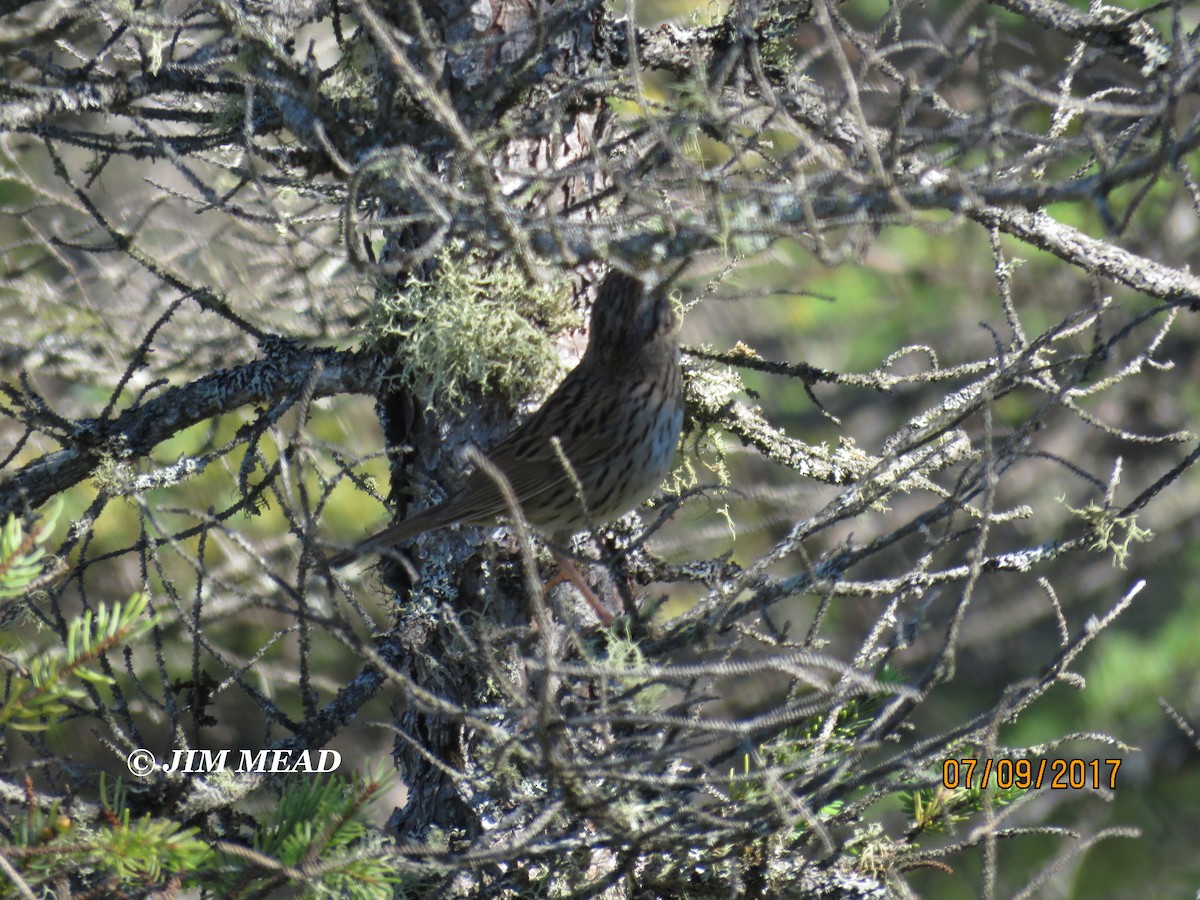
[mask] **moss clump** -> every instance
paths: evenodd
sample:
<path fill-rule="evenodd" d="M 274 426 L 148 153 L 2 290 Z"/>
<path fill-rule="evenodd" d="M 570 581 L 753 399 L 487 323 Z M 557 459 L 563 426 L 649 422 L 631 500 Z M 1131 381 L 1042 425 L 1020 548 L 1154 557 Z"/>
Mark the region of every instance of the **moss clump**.
<path fill-rule="evenodd" d="M 457 247 L 442 252 L 435 280 L 410 282 L 400 293 L 382 295 L 373 309 L 370 333 L 377 348 L 393 353 L 392 377 L 416 393 L 428 406 L 444 413 L 462 410 L 467 400 L 482 395 L 498 396 L 512 404 L 551 385 L 562 367 L 551 336 L 581 323 L 568 301 L 565 281 L 529 286 L 515 265 L 486 269 L 478 256 Z"/>

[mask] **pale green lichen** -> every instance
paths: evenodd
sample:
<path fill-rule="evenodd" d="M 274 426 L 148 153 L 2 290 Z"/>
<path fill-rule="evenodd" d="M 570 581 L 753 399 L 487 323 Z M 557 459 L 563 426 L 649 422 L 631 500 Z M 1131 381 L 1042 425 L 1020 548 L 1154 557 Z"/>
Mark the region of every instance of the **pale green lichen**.
<path fill-rule="evenodd" d="M 1154 536 L 1153 532 L 1136 525 L 1136 515 L 1120 516 L 1115 509 L 1091 503 L 1080 509 L 1074 508 L 1065 502 L 1065 497 L 1060 496 L 1057 501 L 1073 515 L 1081 519 L 1093 530 L 1094 539 L 1088 548 L 1097 553 L 1111 552 L 1114 567 L 1125 569 L 1132 542 L 1149 542 Z"/>
<path fill-rule="evenodd" d="M 321 79 L 319 89 L 323 95 L 336 102 L 347 102 L 357 112 L 368 112 L 376 107 L 375 94 L 378 66 L 378 58 L 370 41 L 349 42 L 345 49 L 326 76 Z"/>
<path fill-rule="evenodd" d="M 609 664 L 622 672 L 618 679 L 626 690 L 633 692 L 633 705 L 639 712 L 648 713 L 654 712 L 661 708 L 661 703 L 667 692 L 667 685 L 650 680 L 647 676 L 648 663 L 640 646 L 628 633 L 622 635 L 613 630 L 609 635 L 607 650 Z"/>
<path fill-rule="evenodd" d="M 546 390 L 561 375 L 562 365 L 551 337 L 581 323 L 567 300 L 565 282 L 529 285 L 516 267 L 507 265 L 486 269 L 478 257 L 455 246 L 442 252 L 434 280 L 409 282 L 400 292 L 382 295 L 373 308 L 369 332 L 376 347 L 393 355 L 392 377 L 417 394 L 428 407 L 444 414 L 462 411 L 469 400 L 479 396 L 501 397 L 510 404 Z"/>
<path fill-rule="evenodd" d="M 115 496 L 123 493 L 123 489 L 130 481 L 133 473 L 129 464 L 110 454 L 102 454 L 93 469 L 91 477 L 92 483 L 97 492 L 103 495 Z"/>
<path fill-rule="evenodd" d="M 697 357 L 688 361 L 685 388 L 688 408 L 698 411 L 684 442 L 692 452 L 684 454 L 668 480 L 668 489 L 681 492 L 697 485 L 701 479 L 693 461 L 698 461 L 716 476 L 720 485 L 728 486 L 731 482 L 723 436 L 717 414 L 746 390 L 740 375 L 733 367 Z M 700 352 L 711 352 L 711 348 L 701 345 Z"/>

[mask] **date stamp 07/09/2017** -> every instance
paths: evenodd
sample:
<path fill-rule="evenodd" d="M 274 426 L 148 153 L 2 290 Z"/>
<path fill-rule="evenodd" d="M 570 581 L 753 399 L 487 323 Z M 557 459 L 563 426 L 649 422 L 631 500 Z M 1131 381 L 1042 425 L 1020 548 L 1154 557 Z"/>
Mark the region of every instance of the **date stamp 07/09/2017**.
<path fill-rule="evenodd" d="M 961 758 L 944 760 L 942 767 L 942 787 L 948 790 L 975 787 L 987 788 L 992 785 L 1000 789 L 1039 789 L 1043 787 L 1062 790 L 1101 789 L 1115 790 L 1118 770 L 1122 762 L 1120 758 L 1101 759 L 1066 758 L 1033 760 L 1028 759 Z"/>

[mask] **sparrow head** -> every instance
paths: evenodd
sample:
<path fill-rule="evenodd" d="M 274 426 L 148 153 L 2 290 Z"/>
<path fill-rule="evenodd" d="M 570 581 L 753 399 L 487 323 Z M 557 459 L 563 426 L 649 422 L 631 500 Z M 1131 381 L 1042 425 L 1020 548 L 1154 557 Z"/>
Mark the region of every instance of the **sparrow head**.
<path fill-rule="evenodd" d="M 652 345 L 674 341 L 678 323 L 670 298 L 662 288 L 648 289 L 643 281 L 638 278 L 613 269 L 602 281 L 592 312 L 588 354 L 612 362 L 630 358 Z"/>

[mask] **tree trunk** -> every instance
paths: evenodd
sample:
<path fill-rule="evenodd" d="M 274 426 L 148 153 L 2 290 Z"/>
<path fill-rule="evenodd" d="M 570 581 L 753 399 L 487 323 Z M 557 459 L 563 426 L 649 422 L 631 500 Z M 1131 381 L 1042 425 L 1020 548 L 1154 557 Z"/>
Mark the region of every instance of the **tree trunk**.
<path fill-rule="evenodd" d="M 472 4 L 423 2 L 424 26 L 434 48 L 452 48 L 433 58 L 445 68 L 424 70 L 423 75 L 443 88 L 459 118 L 481 132 L 498 125 L 505 117 L 515 117 L 525 125 L 480 159 L 496 190 L 506 195 L 531 182 L 540 186 L 528 194 L 527 213 L 562 217 L 564 210 L 602 191 L 606 183 L 604 166 L 580 167 L 586 174 L 570 177 L 555 174 L 585 159 L 602 141 L 608 114 L 599 96 L 560 104 L 552 111 L 541 108 L 554 82 L 575 83 L 595 64 L 597 29 L 605 14 L 602 4 L 557 4 L 543 0 L 492 0 Z M 473 653 L 464 653 L 460 632 L 442 613 L 485 615 L 495 629 L 528 627 L 532 611 L 522 578 L 485 580 L 484 569 L 500 572 L 520 565 L 512 551 L 495 560 L 487 559 L 473 529 L 443 531 L 426 537 L 414 581 L 405 565 L 388 563 L 386 580 L 396 596 L 396 635 L 403 650 L 403 673 L 454 708 L 467 711 L 485 705 L 494 694 L 494 672 Z M 396 759 L 409 791 L 408 804 L 393 817 L 392 824 L 406 838 L 426 838 L 433 827 L 467 841 L 480 834 L 484 815 L 496 821 L 509 813 L 493 791 L 482 797 L 473 786 L 495 780 L 477 751 L 479 736 L 456 716 L 411 703 L 397 721 Z M 512 427 L 514 410 L 494 397 L 482 396 L 466 410 L 426 410 L 409 389 L 386 390 L 377 405 L 388 447 L 412 448 L 395 456 L 391 497 L 397 520 L 409 513 L 408 495 L 415 481 L 448 485 L 461 470 L 463 446 L 488 446 Z M 469 149 L 440 141 L 420 160 L 432 173 L 462 172 Z M 390 233 L 383 261 L 409 260 L 429 235 L 423 230 Z M 574 286 L 574 303 L 582 314 L 590 305 L 591 266 L 582 266 Z M 601 215 L 599 205 L 585 202 L 572 218 L 583 222 Z M 394 24 L 405 33 L 420 33 L 403 10 Z M 514 76 L 532 64 L 547 68 L 535 79 Z M 417 273 L 437 280 L 434 261 L 423 260 Z M 511 260 L 486 256 L 475 263 L 481 267 L 511 264 Z M 505 647 L 493 649 L 504 663 L 520 667 Z M 407 273 L 402 266 L 393 288 L 403 290 Z M 383 210 L 384 217 L 413 211 L 398 207 Z M 463 189 L 482 192 L 483 187 L 466 178 Z M 414 52 L 413 65 L 430 59 Z M 488 639 L 472 629 L 474 640 Z"/>

